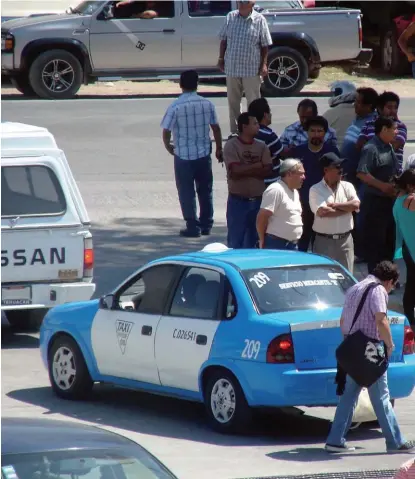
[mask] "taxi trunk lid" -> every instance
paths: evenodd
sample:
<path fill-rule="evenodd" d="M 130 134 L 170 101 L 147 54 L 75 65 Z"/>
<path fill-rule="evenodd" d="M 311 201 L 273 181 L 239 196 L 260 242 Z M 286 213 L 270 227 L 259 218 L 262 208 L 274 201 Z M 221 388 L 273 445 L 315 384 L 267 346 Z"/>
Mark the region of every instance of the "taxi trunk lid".
<path fill-rule="evenodd" d="M 298 370 L 305 370 L 337 368 L 336 355 L 336 350 L 343 338 L 340 328 L 340 320 L 342 308 L 328 308 L 323 310 L 315 310 L 293 311 L 284 313 L 278 315 L 278 319 L 288 322 L 290 326 L 292 339 L 294 348 L 294 358 L 295 364 Z M 404 317 L 395 312 L 390 311 L 388 315 L 395 347 L 391 362 L 399 362 L 403 360 L 404 323 Z"/>

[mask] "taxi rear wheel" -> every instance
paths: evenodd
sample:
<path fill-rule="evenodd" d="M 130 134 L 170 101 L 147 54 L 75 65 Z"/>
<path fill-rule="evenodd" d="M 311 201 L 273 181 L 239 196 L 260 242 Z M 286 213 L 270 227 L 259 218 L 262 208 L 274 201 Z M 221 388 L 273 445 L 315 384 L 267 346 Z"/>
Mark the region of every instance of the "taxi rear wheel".
<path fill-rule="evenodd" d="M 56 395 L 64 399 L 85 399 L 91 391 L 93 386 L 93 382 L 90 375 L 83 355 L 77 343 L 71 338 L 67 336 L 58 336 L 53 343 L 49 352 L 48 361 L 49 377 L 52 388 Z"/>
<path fill-rule="evenodd" d="M 247 432 L 247 429 L 252 420 L 252 411 L 247 402 L 243 391 L 238 381 L 233 374 L 224 369 L 218 369 L 212 371 L 209 375 L 206 383 L 205 392 L 205 405 L 210 425 L 215 430 L 222 433 L 240 433 Z"/>

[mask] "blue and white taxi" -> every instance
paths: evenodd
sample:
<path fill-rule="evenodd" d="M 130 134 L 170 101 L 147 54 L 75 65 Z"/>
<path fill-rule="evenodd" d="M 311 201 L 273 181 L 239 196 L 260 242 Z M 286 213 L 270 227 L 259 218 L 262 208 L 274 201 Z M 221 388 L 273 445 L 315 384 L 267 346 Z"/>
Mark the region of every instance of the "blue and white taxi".
<path fill-rule="evenodd" d="M 99 299 L 57 306 L 47 313 L 41 328 L 40 347 L 43 360 L 48 370 L 52 388 L 58 396 L 69 399 L 87 396 L 96 381 L 205 403 L 210 425 L 221 432 L 233 432 L 244 429 L 251 418 L 253 408 L 299 406 L 334 406 L 337 402 L 335 379 L 336 369 L 335 351 L 342 339 L 339 325 L 345 291 L 356 281 L 342 266 L 326 257 L 293 251 L 271 250 L 233 250 L 214 242 L 200 251 L 155 260 L 136 271 L 111 293 Z M 415 348 L 414 335 L 404 315 L 390 311 L 389 316 L 395 347 L 389 371 L 390 396 L 395 399 L 410 396 L 415 386 Z"/>

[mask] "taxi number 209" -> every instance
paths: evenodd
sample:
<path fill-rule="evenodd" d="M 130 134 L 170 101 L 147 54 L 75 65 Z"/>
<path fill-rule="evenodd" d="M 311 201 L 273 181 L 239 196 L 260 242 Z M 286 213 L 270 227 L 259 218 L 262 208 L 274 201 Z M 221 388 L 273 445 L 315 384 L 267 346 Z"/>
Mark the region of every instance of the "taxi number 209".
<path fill-rule="evenodd" d="M 258 341 L 246 339 L 243 341 L 245 342 L 245 346 L 242 352 L 241 357 L 244 358 L 253 359 L 257 359 L 260 349 L 261 345 L 262 344 Z"/>

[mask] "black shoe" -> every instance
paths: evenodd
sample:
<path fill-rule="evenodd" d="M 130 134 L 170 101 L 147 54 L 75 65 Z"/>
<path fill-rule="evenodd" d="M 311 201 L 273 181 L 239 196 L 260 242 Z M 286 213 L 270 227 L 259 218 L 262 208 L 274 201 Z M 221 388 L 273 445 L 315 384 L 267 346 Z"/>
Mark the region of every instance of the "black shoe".
<path fill-rule="evenodd" d="M 211 233 L 211 229 L 202 229 L 201 231 L 201 235 L 205 236 L 209 236 Z"/>
<path fill-rule="evenodd" d="M 184 229 L 180 230 L 180 236 L 185 237 L 192 238 L 196 238 L 200 237 L 200 232 L 199 230 L 195 230 Z"/>

